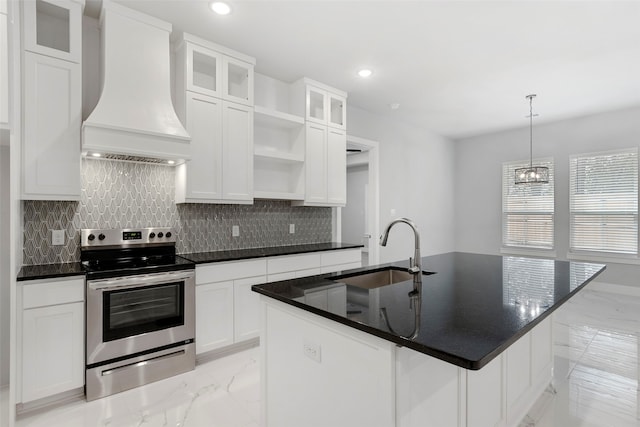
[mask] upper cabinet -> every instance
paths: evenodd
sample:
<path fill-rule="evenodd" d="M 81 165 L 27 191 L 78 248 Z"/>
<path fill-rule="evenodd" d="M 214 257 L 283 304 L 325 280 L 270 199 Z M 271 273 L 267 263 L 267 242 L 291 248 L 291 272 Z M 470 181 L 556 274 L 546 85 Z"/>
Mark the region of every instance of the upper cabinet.
<path fill-rule="evenodd" d="M 185 90 L 219 98 L 253 107 L 254 77 L 254 59 L 216 44 L 186 33 L 183 33 L 177 48 L 177 62 L 176 73 L 178 80 L 177 85 Z"/>
<path fill-rule="evenodd" d="M 344 92 L 304 77 L 293 84 L 293 94 L 294 98 L 292 103 L 295 114 L 303 115 L 307 121 L 319 124 L 323 124 L 338 129 L 346 130 L 346 102 L 347 94 Z"/>
<path fill-rule="evenodd" d="M 176 47 L 176 110 L 191 137 L 191 160 L 178 166 L 176 172 L 176 203 L 202 203 L 253 204 L 254 163 L 253 159 L 254 139 L 253 76 L 254 59 L 188 34 L 183 34 Z"/>
<path fill-rule="evenodd" d="M 24 48 L 22 52 L 23 78 L 23 99 L 22 198 L 29 200 L 79 200 L 81 191 L 80 172 L 81 159 L 80 138 L 82 101 L 81 48 L 81 19 L 84 2 L 68 0 L 38 0 L 23 2 L 23 18 Z"/>
<path fill-rule="evenodd" d="M 256 73 L 255 141 L 254 160 L 255 165 L 254 184 L 256 198 L 291 200 L 294 205 L 315 206 L 344 206 L 346 199 L 346 93 L 306 78 L 290 84 Z"/>
<path fill-rule="evenodd" d="M 77 63 L 81 63 L 82 36 L 82 13 L 84 6 L 84 0 L 31 0 L 22 2 L 24 9 L 24 49 L 36 53 Z"/>
<path fill-rule="evenodd" d="M 345 206 L 346 199 L 346 93 L 309 79 L 303 78 L 293 84 L 293 97 L 292 104 L 296 112 L 304 114 L 306 118 L 305 147 L 305 200 L 292 202 L 294 205 L 309 206 Z"/>

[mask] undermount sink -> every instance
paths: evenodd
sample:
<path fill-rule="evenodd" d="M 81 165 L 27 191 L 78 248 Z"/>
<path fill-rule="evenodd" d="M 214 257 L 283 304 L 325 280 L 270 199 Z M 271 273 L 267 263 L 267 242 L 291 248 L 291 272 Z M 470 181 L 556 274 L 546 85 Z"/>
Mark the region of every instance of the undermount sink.
<path fill-rule="evenodd" d="M 359 274 L 333 278 L 334 281 L 338 281 L 345 284 L 367 289 L 373 289 L 405 281 L 413 281 L 414 275 L 405 269 L 394 267 L 386 267 L 386 268 L 374 271 L 364 272 Z M 433 274 L 434 273 L 422 271 L 423 275 Z"/>

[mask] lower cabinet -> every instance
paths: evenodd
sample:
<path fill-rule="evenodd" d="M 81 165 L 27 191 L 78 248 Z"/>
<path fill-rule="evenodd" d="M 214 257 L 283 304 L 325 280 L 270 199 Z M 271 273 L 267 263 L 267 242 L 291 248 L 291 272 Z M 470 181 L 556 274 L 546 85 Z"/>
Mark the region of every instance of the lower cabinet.
<path fill-rule="evenodd" d="M 18 327 L 19 347 L 18 351 L 19 383 L 17 399 L 18 403 L 25 403 L 82 387 L 84 383 L 84 278 L 56 280 L 40 280 L 21 282 L 18 302 L 19 318 Z"/>
<path fill-rule="evenodd" d="M 266 259 L 236 261 L 197 265 L 196 270 L 196 354 L 201 354 L 215 350 L 259 336 L 260 327 L 258 294 L 251 291 L 251 285 L 266 282 Z"/>
<path fill-rule="evenodd" d="M 321 252 L 269 257 L 263 258 L 196 265 L 196 351 L 199 355 L 231 345 L 259 337 L 262 326 L 260 314 L 260 295 L 251 290 L 252 285 L 307 276 L 351 268 L 361 267 L 360 248 Z M 309 294 L 309 304 L 330 307 L 332 312 L 346 314 L 345 295 L 347 289 L 336 284 L 336 287 L 324 289 L 320 294 Z"/>
<path fill-rule="evenodd" d="M 233 297 L 233 281 L 225 281 L 227 282 L 209 283 L 196 286 L 196 354 L 200 354 L 226 346 L 233 344 L 234 340 Z"/>

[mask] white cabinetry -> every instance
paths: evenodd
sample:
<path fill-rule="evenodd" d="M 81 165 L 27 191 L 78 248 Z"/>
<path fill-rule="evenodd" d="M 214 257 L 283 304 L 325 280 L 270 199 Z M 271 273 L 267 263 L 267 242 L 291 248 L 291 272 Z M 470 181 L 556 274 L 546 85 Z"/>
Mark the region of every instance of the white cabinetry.
<path fill-rule="evenodd" d="M 304 151 L 304 120 L 300 117 L 270 109 L 256 106 L 255 110 L 254 143 L 254 197 L 259 198 L 289 200 L 304 200 L 304 164 L 305 160 Z"/>
<path fill-rule="evenodd" d="M 265 342 L 261 344 L 262 349 L 261 376 L 263 415 L 261 426 L 365 426 L 386 427 L 395 425 L 394 374 L 393 370 L 395 344 L 351 328 L 345 334 L 339 324 L 292 307 L 266 297 L 261 297 L 264 302 Z"/>
<path fill-rule="evenodd" d="M 8 80 L 9 68 L 8 54 L 9 32 L 7 11 L 7 0 L 0 0 L 0 95 L 0 129 L 9 128 L 9 78 Z"/>
<path fill-rule="evenodd" d="M 346 93 L 306 78 L 291 84 L 287 84 L 266 76 L 256 74 L 256 118 L 254 135 L 255 139 L 255 197 L 290 200 L 297 206 L 345 206 L 346 200 Z"/>
<path fill-rule="evenodd" d="M 259 318 L 257 314 L 259 310 L 259 295 L 250 290 L 251 285 L 266 282 L 266 259 L 224 262 L 196 266 L 196 353 L 201 354 L 258 336 L 260 328 Z"/>
<path fill-rule="evenodd" d="M 337 271 L 343 269 L 360 267 L 360 249 L 356 248 L 300 254 L 196 265 L 196 354 L 201 354 L 258 337 L 262 325 L 259 294 L 252 291 L 251 286 L 272 281 L 283 280 L 319 274 L 323 271 Z M 341 292 L 347 292 L 343 285 L 336 284 L 335 289 L 324 288 L 322 292 L 308 297 L 318 299 L 318 304 L 334 308 L 336 313 L 346 313 L 346 296 Z"/>
<path fill-rule="evenodd" d="M 291 114 L 290 100 L 291 96 L 291 85 L 261 74 L 255 73 L 255 100 L 254 145 L 254 197 L 268 199 L 293 200 L 304 200 L 305 185 L 304 180 L 305 150 L 305 121 L 303 116 Z"/>
<path fill-rule="evenodd" d="M 176 178 L 176 203 L 230 203 L 251 204 L 253 200 L 253 69 L 254 59 L 188 34 L 183 34 L 177 47 L 176 60 L 176 106 L 177 112 L 191 137 L 191 160 L 177 167 Z"/>
<path fill-rule="evenodd" d="M 346 94 L 335 89 L 307 79 L 302 79 L 304 80 L 296 84 L 304 85 L 305 95 L 305 117 L 307 121 L 330 126 L 339 129 L 346 130 Z"/>
<path fill-rule="evenodd" d="M 18 389 L 17 402 L 25 403 L 82 387 L 84 383 L 84 278 L 56 280 L 52 279 L 23 282 L 19 289 L 18 300 Z"/>
<path fill-rule="evenodd" d="M 23 170 L 22 199 L 59 200 L 80 200 L 80 173 L 81 83 L 81 19 L 84 2 L 69 0 L 38 0 L 23 2 L 24 30 L 23 71 L 24 75 L 23 102 Z"/>
<path fill-rule="evenodd" d="M 293 93 L 296 100 L 292 102 L 295 112 L 304 114 L 306 119 L 305 146 L 305 199 L 301 202 L 295 201 L 293 205 L 316 206 L 345 206 L 346 200 L 346 93 L 314 81 L 304 78 L 293 84 Z"/>
<path fill-rule="evenodd" d="M 234 340 L 233 321 L 233 281 L 224 281 L 212 283 L 197 284 L 196 289 L 196 355 L 222 347 L 233 344 Z"/>

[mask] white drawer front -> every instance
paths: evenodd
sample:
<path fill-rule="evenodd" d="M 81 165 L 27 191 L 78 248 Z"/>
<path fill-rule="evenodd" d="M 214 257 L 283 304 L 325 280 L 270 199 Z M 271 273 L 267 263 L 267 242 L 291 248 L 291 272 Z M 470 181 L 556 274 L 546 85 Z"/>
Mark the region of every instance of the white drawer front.
<path fill-rule="evenodd" d="M 349 264 L 359 262 L 361 262 L 361 251 L 358 247 L 358 249 L 350 249 L 321 252 L 321 264 L 323 268 L 330 265 Z"/>
<path fill-rule="evenodd" d="M 264 276 L 267 272 L 267 259 L 255 259 L 253 260 L 247 260 L 227 262 L 215 263 L 196 266 L 196 284 L 219 282 L 229 280 L 258 276 Z"/>
<path fill-rule="evenodd" d="M 304 270 L 318 268 L 321 266 L 320 254 L 316 253 L 309 253 L 311 254 L 306 254 L 286 256 L 281 256 L 269 258 L 268 263 L 268 274 L 270 275 L 283 272 Z"/>
<path fill-rule="evenodd" d="M 359 262 L 355 262 L 346 264 L 335 265 L 323 266 L 321 272 L 323 274 L 330 273 L 352 269 L 361 267 L 361 261 L 357 261 Z"/>
<path fill-rule="evenodd" d="M 296 278 L 296 272 L 290 271 L 292 272 L 285 272 L 281 273 L 269 274 L 267 278 L 268 282 L 274 282 L 279 281 L 288 280 Z"/>
<path fill-rule="evenodd" d="M 23 309 L 24 309 L 84 301 L 85 289 L 85 281 L 84 277 L 79 277 L 71 279 L 67 278 L 61 279 L 46 279 L 26 282 L 22 285 L 23 297 Z"/>

